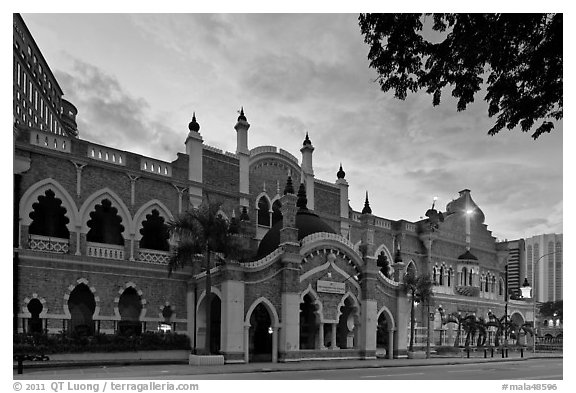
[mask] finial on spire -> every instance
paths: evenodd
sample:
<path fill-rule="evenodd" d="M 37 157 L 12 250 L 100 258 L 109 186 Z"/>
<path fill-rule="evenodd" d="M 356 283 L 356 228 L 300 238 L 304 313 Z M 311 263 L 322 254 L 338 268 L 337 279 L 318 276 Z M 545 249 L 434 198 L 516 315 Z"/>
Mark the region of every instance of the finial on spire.
<path fill-rule="evenodd" d="M 197 123 L 195 115 L 195 112 L 193 112 L 193 116 L 191 121 L 189 124 L 189 130 L 191 131 L 198 132 L 200 128 L 200 125 Z"/>
<path fill-rule="evenodd" d="M 372 214 L 372 211 L 369 204 L 368 196 L 368 192 L 366 190 L 366 195 L 365 204 L 363 209 L 361 213 L 364 214 Z"/>
<path fill-rule="evenodd" d="M 305 183 L 300 183 L 300 185 L 297 196 L 298 196 L 296 206 L 300 208 L 301 209 L 307 210 L 307 203 L 306 188 L 304 184 Z"/>
<path fill-rule="evenodd" d="M 344 179 L 345 175 L 345 171 L 344 173 L 341 162 L 340 165 L 339 169 L 337 173 L 337 178 L 340 179 Z"/>
<path fill-rule="evenodd" d="M 311 145 L 311 142 L 309 138 L 308 132 L 306 132 L 305 141 L 304 139 L 303 146 L 310 145 Z"/>
<path fill-rule="evenodd" d="M 244 114 L 243 107 L 242 105 L 240 112 L 239 112 L 240 114 L 237 120 L 240 121 L 247 121 L 247 120 Z"/>
<path fill-rule="evenodd" d="M 294 189 L 292 181 L 291 176 L 292 175 L 288 174 L 287 182 L 286 183 L 283 194 L 285 195 L 288 194 L 294 194 Z"/>

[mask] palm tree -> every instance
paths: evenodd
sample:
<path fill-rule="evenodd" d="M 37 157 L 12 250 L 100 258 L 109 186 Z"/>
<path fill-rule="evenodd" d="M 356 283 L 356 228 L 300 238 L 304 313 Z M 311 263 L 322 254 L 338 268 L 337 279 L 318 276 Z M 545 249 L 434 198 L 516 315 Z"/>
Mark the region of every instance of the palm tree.
<path fill-rule="evenodd" d="M 417 276 L 413 270 L 408 270 L 408 271 L 404 278 L 403 286 L 405 293 L 410 295 L 411 301 L 411 309 L 410 313 L 411 323 L 410 338 L 409 351 L 413 351 L 415 324 L 415 312 L 414 308 L 415 302 L 421 302 L 425 304 L 429 302 L 433 295 L 432 288 L 433 284 L 429 275 L 425 274 Z"/>
<path fill-rule="evenodd" d="M 211 203 L 206 201 L 198 207 L 185 212 L 167 224 L 169 233 L 177 242 L 171 253 L 168 263 L 168 270 L 170 275 L 174 270 L 181 269 L 190 264 L 200 264 L 199 268 L 206 271 L 205 286 L 205 304 L 206 328 L 205 351 L 208 355 L 211 351 L 210 345 L 211 337 L 211 274 L 210 270 L 212 257 L 216 256 L 220 261 L 227 257 L 236 257 L 240 255 L 239 243 L 231 232 L 232 226 L 219 214 L 221 203 Z"/>

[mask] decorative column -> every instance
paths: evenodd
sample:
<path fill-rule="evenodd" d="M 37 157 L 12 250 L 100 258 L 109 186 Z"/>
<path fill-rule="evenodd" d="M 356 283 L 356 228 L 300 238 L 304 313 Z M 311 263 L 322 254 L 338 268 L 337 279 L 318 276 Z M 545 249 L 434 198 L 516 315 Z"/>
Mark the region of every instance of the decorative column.
<path fill-rule="evenodd" d="M 300 331 L 299 320 L 300 306 L 299 285 L 299 280 L 301 257 L 299 252 L 300 248 L 298 240 L 298 230 L 295 225 L 296 209 L 296 195 L 294 195 L 294 190 L 291 177 L 289 176 L 284 190 L 284 194 L 281 200 L 281 211 L 283 216 L 282 225 L 280 232 L 280 246 L 284 249 L 284 253 L 281 257 L 281 317 L 281 328 L 279 336 L 279 343 L 280 361 L 284 361 L 296 358 L 299 350 Z"/>
<path fill-rule="evenodd" d="M 394 330 L 390 329 L 389 331 L 388 329 L 388 341 L 389 345 L 388 345 L 386 357 L 389 359 L 393 359 L 394 338 Z"/>
<path fill-rule="evenodd" d="M 75 255 L 77 256 L 81 255 L 81 235 L 82 225 L 76 225 L 76 250 Z"/>
<path fill-rule="evenodd" d="M 272 363 L 277 363 L 278 361 L 278 327 L 272 327 Z"/>
<path fill-rule="evenodd" d="M 182 212 L 182 204 L 183 194 L 187 189 L 187 187 L 181 187 L 175 184 L 172 184 L 173 186 L 176 190 L 178 194 L 178 214 L 181 214 Z"/>
<path fill-rule="evenodd" d="M 336 346 L 337 338 L 337 323 L 332 323 L 331 326 L 331 344 L 330 349 L 334 350 L 338 349 L 337 344 Z"/>
<path fill-rule="evenodd" d="M 322 350 L 326 349 L 325 345 L 324 344 L 324 323 L 322 322 L 321 321 L 319 325 L 318 338 L 318 349 Z"/>
<path fill-rule="evenodd" d="M 244 361 L 247 365 L 249 362 L 249 333 L 250 325 L 248 324 L 249 325 L 244 325 Z"/>
<path fill-rule="evenodd" d="M 129 174 L 126 175 L 129 177 L 131 185 L 131 205 L 134 206 L 135 202 L 135 183 L 136 181 L 140 176 L 133 175 Z"/>
<path fill-rule="evenodd" d="M 359 347 L 362 356 L 366 359 L 376 359 L 377 303 L 375 296 L 378 269 L 374 252 L 374 217 L 368 201 L 368 193 L 366 193 L 365 205 L 360 216 L 362 231 L 360 248 L 364 265 L 361 272 L 362 278 L 360 284 L 362 297 L 360 317 Z"/>
<path fill-rule="evenodd" d="M 80 162 L 72 161 L 71 161 L 74 165 L 76 169 L 76 195 L 79 200 L 81 196 L 81 177 L 82 169 L 88 164 Z"/>
<path fill-rule="evenodd" d="M 130 234 L 130 256 L 129 260 L 131 261 L 135 261 L 134 255 L 135 243 L 135 234 Z"/>

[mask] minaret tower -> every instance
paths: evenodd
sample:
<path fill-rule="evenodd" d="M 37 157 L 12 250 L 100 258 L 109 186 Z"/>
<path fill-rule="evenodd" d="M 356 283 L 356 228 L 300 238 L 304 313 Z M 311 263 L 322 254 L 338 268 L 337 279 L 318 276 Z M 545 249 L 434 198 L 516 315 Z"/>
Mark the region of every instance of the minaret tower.
<path fill-rule="evenodd" d="M 312 156 L 314 149 L 307 132 L 305 139 L 303 143 L 303 146 L 300 150 L 302 154 L 302 162 L 301 166 L 302 172 L 301 181 L 305 184 L 307 197 L 308 197 L 308 207 L 310 210 L 314 210 L 314 174 Z"/>
<path fill-rule="evenodd" d="M 200 126 L 196 120 L 195 113 L 193 113 L 193 117 L 189 125 L 189 133 L 185 142 L 186 148 L 186 152 L 189 157 L 189 161 L 188 180 L 192 182 L 189 187 L 190 203 L 195 207 L 199 206 L 202 202 L 203 163 L 203 139 L 199 132 Z"/>
<path fill-rule="evenodd" d="M 234 127 L 237 133 L 237 147 L 236 151 L 239 161 L 239 182 L 240 200 L 239 202 L 240 206 L 247 208 L 249 205 L 249 164 L 250 152 L 248 148 L 248 130 L 250 126 L 244 114 L 243 107 L 242 107 L 236 124 Z"/>

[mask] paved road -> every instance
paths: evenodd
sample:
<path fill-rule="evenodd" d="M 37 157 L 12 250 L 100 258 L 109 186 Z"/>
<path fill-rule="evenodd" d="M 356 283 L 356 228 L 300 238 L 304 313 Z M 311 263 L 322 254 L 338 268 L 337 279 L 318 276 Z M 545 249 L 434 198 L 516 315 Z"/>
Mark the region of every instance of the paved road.
<path fill-rule="evenodd" d="M 75 368 L 29 369 L 22 375 L 14 375 L 15 379 L 45 380 L 114 379 L 147 380 L 306 380 L 314 379 L 319 380 L 479 380 L 559 380 L 563 379 L 562 359 L 532 359 L 519 361 L 441 365 L 370 368 L 340 369 L 334 370 L 300 370 L 265 372 L 202 374 L 194 374 L 190 372 L 190 365 L 153 365 L 96 367 Z"/>

